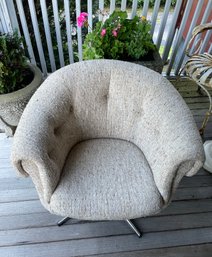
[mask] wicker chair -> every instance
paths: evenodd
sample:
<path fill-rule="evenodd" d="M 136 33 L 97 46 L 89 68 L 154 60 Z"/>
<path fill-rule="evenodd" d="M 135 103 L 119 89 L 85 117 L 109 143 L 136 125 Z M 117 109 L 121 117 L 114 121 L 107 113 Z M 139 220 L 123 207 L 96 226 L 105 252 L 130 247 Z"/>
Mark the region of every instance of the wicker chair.
<path fill-rule="evenodd" d="M 13 164 L 20 174 L 31 177 L 35 185 L 42 203 L 50 212 L 67 217 L 58 223 L 63 224 L 69 217 L 87 220 L 126 220 L 139 236 L 140 234 L 130 219 L 152 215 L 159 212 L 170 203 L 172 195 L 183 176 L 192 176 L 200 169 L 204 161 L 202 142 L 192 115 L 185 102 L 169 81 L 159 74 L 143 66 L 126 62 L 107 60 L 96 60 L 76 63 L 62 68 L 49 76 L 32 97 L 23 114 L 15 134 L 11 156 Z"/>
<path fill-rule="evenodd" d="M 187 46 L 186 53 L 189 58 L 186 62 L 183 69 L 190 78 L 198 84 L 201 89 L 206 93 L 209 99 L 209 106 L 208 110 L 205 115 L 202 125 L 199 131 L 201 135 L 203 135 L 209 119 L 212 114 L 212 101 L 210 93 L 207 89 L 212 89 L 212 55 L 208 53 L 204 53 L 202 54 L 198 53 L 202 44 L 202 39 L 200 38 L 196 42 L 194 41 L 195 37 L 201 33 L 212 29 L 212 23 L 203 24 L 195 27 L 192 33 L 192 36 Z M 206 159 L 204 164 L 204 168 L 212 173 L 212 141 L 206 141 L 204 144 Z M 197 48 L 194 53 L 190 54 L 190 46 L 193 41 L 197 44 L 193 48 Z"/>

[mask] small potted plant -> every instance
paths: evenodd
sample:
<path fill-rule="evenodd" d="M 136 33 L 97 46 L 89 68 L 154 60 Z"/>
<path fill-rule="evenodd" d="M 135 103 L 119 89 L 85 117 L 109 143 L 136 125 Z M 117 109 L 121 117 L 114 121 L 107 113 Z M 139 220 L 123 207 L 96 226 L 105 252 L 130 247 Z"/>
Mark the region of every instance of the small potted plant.
<path fill-rule="evenodd" d="M 141 64 L 162 73 L 163 64 L 159 54 L 156 47 L 153 43 L 151 33 L 150 35 L 151 26 L 144 16 L 140 17 L 136 16 L 132 19 L 128 19 L 127 11 L 115 11 L 104 21 L 100 21 L 96 23 L 95 27 L 92 32 L 87 34 L 85 40 L 83 44 L 83 60 L 96 59 L 116 59 L 120 60 L 129 61 Z M 80 27 L 85 26 L 89 26 L 87 18 L 88 14 L 86 13 L 81 13 L 77 20 Z"/>
<path fill-rule="evenodd" d="M 13 34 L 0 34 L 0 130 L 5 132 L 9 136 L 13 135 L 23 111 L 27 103 L 35 91 L 41 83 L 43 79 L 41 71 L 39 70 L 37 66 L 30 64 L 27 60 L 23 46 L 23 41 L 21 37 L 19 37 L 17 31 Z"/>

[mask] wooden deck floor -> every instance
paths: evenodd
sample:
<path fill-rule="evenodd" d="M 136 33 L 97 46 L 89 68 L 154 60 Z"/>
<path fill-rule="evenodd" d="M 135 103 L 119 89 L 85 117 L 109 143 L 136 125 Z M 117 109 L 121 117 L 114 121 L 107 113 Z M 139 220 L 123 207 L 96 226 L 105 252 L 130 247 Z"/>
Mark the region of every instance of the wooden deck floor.
<path fill-rule="evenodd" d="M 55 225 L 59 217 L 48 213 L 41 205 L 39 201 L 33 185 L 30 179 L 17 178 L 15 173 L 10 164 L 9 157 L 12 140 L 6 138 L 4 134 L 0 134 L 0 257 L 67 257 L 71 256 L 126 257 L 212 257 L 212 174 L 207 173 L 202 169 L 198 174 L 191 178 L 184 178 L 180 184 L 172 202 L 169 207 L 157 216 L 139 219 L 135 222 L 143 232 L 143 236 L 140 240 L 124 222 L 110 221 L 112 222 L 89 222 L 72 220 L 60 228 Z M 207 105 L 207 98 L 196 93 L 194 86 L 189 83 L 185 82 L 180 83 L 175 81 L 174 83 L 181 93 L 192 110 L 198 126 Z M 212 126 L 211 120 L 206 132 L 206 138 L 212 138 Z"/>

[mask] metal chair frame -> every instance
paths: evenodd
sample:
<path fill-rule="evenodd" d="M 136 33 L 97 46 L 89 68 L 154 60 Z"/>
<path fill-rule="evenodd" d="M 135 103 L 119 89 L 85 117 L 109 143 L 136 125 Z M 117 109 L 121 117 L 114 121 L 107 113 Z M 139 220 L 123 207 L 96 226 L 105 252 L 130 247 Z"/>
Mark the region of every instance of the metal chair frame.
<path fill-rule="evenodd" d="M 184 70 L 191 80 L 195 81 L 198 85 L 207 95 L 209 99 L 209 106 L 208 110 L 205 114 L 205 116 L 201 127 L 199 131 L 201 135 L 204 135 L 204 132 L 209 119 L 212 114 L 212 101 L 211 96 L 207 88 L 212 88 L 212 55 L 208 53 L 204 53 L 202 54 L 198 53 L 201 47 L 202 43 L 203 40 L 200 38 L 195 40 L 194 43 L 195 45 L 191 48 L 197 48 L 194 53 L 190 54 L 190 48 L 191 44 L 197 35 L 205 31 L 210 30 L 212 29 L 212 23 L 205 23 L 207 24 L 202 24 L 194 28 L 193 33 L 192 31 L 192 36 L 187 46 L 186 50 L 186 54 L 189 58 L 186 62 L 182 69 L 180 73 Z"/>
<path fill-rule="evenodd" d="M 126 219 L 126 221 L 130 227 L 136 234 L 139 238 L 143 235 L 142 234 L 132 221 L 133 220 Z M 59 221 L 58 221 L 57 225 L 60 226 L 61 226 L 69 220 L 72 218 L 68 217 L 64 217 L 64 218 Z"/>

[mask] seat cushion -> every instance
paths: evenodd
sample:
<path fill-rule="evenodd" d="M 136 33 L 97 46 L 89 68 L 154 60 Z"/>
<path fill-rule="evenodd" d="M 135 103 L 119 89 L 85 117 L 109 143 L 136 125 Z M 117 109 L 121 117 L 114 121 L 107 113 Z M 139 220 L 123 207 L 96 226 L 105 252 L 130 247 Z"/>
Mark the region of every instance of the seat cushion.
<path fill-rule="evenodd" d="M 91 220 L 102 220 L 109 219 L 116 220 L 135 218 L 154 214 L 161 210 L 163 205 L 163 201 L 154 181 L 151 169 L 144 155 L 140 149 L 132 143 L 127 141 L 115 139 L 94 139 L 85 141 L 79 143 L 73 147 L 69 154 L 59 183 L 50 200 L 50 212 L 64 216 L 68 216 L 73 218 Z"/>

